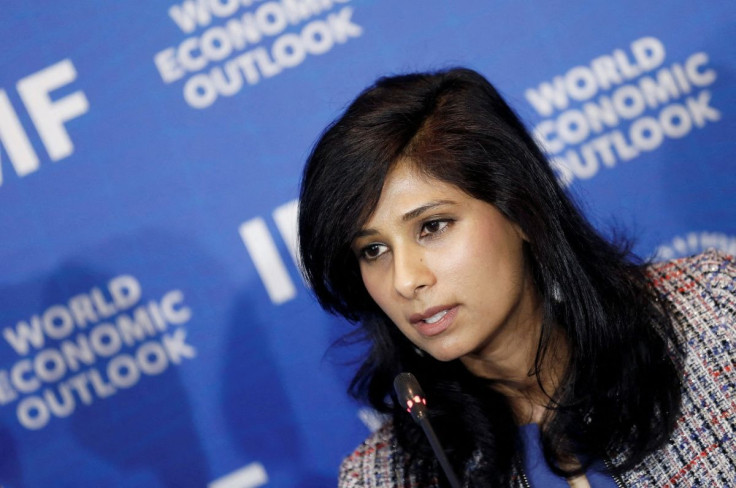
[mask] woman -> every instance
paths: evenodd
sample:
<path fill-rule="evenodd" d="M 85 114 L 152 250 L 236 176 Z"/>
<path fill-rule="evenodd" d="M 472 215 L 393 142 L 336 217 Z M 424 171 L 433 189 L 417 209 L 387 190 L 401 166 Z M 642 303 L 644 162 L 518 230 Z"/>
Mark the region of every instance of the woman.
<path fill-rule="evenodd" d="M 393 377 L 404 370 L 415 374 L 427 395 L 431 421 L 456 473 L 465 486 L 653 486 L 730 485 L 735 481 L 733 348 L 735 309 L 733 261 L 715 253 L 650 267 L 637 262 L 624 246 L 609 243 L 592 228 L 558 184 L 543 155 L 504 100 L 482 76 L 465 68 L 441 72 L 383 78 L 362 93 L 318 141 L 305 168 L 300 203 L 299 230 L 304 272 L 323 308 L 357 323 L 371 347 L 351 385 L 351 393 L 391 419 L 342 463 L 340 487 L 432 487 L 448 485 L 422 432 L 391 395 Z"/>

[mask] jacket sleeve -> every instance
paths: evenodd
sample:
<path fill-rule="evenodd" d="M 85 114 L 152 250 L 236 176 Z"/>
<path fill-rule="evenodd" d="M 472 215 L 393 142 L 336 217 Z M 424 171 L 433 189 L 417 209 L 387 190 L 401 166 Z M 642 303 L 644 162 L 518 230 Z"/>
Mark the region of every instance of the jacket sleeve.
<path fill-rule="evenodd" d="M 382 427 L 368 438 L 350 455 L 344 459 L 340 467 L 338 482 L 338 488 L 389 488 L 397 486 L 396 476 L 400 475 L 392 459 L 399 454 L 396 452 L 392 426 L 390 422 Z"/>

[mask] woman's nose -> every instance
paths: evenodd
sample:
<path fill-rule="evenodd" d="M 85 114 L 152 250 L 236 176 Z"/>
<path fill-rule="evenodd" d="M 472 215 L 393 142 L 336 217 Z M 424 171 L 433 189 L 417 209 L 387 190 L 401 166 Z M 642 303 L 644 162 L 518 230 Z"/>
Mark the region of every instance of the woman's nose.
<path fill-rule="evenodd" d="M 409 250 L 401 252 L 394 251 L 394 288 L 401 296 L 408 299 L 415 297 L 418 291 L 422 288 L 430 286 L 435 283 L 435 277 L 430 268 L 425 261 L 425 257 L 419 252 Z"/>

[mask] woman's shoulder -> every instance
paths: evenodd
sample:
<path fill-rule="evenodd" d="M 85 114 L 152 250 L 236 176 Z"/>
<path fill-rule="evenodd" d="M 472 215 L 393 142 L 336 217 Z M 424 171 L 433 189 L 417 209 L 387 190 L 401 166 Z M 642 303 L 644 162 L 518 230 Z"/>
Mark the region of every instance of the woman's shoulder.
<path fill-rule="evenodd" d="M 647 267 L 647 271 L 650 277 L 666 277 L 667 280 L 674 280 L 688 273 L 695 275 L 724 274 L 736 275 L 736 262 L 733 256 L 719 250 L 711 248 L 696 255 L 654 263 Z"/>
<path fill-rule="evenodd" d="M 700 254 L 688 257 L 661 262 L 648 266 L 646 272 L 652 285 L 660 296 L 672 302 L 676 307 L 689 305 L 693 299 L 733 305 L 736 301 L 736 261 L 733 256 L 714 249 L 710 249 Z"/>
<path fill-rule="evenodd" d="M 393 423 L 388 421 L 364 441 L 347 457 L 343 461 L 340 467 L 339 488 L 369 488 L 383 486 L 394 486 L 386 481 L 395 477 L 394 470 L 394 458 L 398 455 Z"/>
<path fill-rule="evenodd" d="M 711 250 L 694 256 L 655 264 L 647 268 L 649 279 L 660 300 L 668 302 L 671 306 L 674 332 L 685 355 L 683 365 L 681 417 L 669 442 L 658 451 L 647 457 L 640 467 L 624 474 L 627 486 L 654 486 L 690 484 L 693 480 L 714 486 L 735 486 L 732 468 L 734 447 L 734 417 L 732 407 L 735 397 L 736 372 L 733 363 L 736 352 L 736 259 L 722 252 Z"/>
<path fill-rule="evenodd" d="M 692 347 L 696 345 L 694 338 L 709 338 L 714 340 L 723 335 L 730 337 L 736 335 L 736 261 L 734 257 L 717 250 L 709 250 L 700 254 L 650 265 L 646 270 L 651 285 L 660 301 L 667 302 L 674 313 L 673 324 L 677 335 Z M 709 330 L 712 334 L 702 334 Z"/>

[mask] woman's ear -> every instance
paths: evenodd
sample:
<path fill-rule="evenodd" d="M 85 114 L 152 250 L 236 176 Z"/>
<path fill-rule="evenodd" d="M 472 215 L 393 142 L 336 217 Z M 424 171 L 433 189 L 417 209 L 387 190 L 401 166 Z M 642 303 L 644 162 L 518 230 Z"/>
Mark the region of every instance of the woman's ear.
<path fill-rule="evenodd" d="M 517 223 L 512 223 L 512 225 L 514 229 L 517 234 L 524 242 L 529 243 L 530 243 L 530 241 L 526 234 Z"/>

